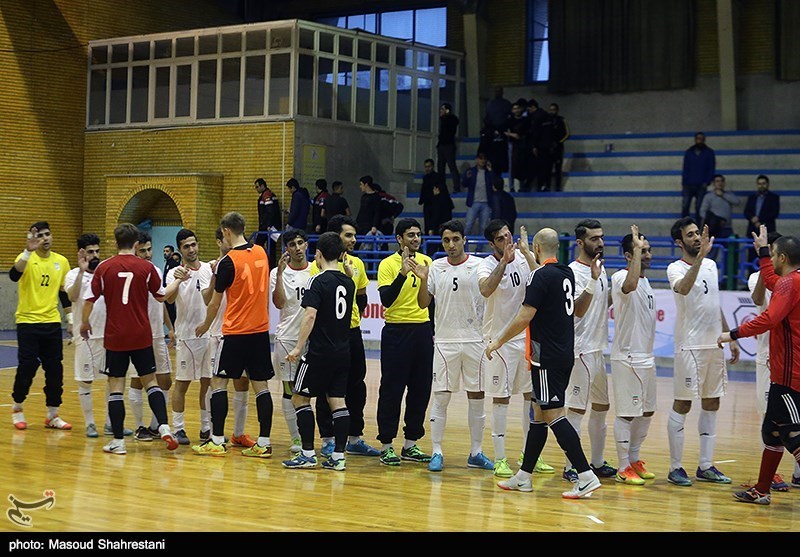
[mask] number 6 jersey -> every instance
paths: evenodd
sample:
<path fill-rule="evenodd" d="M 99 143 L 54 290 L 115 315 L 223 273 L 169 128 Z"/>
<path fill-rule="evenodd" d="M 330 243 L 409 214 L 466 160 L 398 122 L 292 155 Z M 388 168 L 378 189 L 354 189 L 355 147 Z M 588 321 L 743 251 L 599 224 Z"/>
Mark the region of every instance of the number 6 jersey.
<path fill-rule="evenodd" d="M 349 354 L 350 321 L 355 291 L 354 281 L 338 270 L 326 270 L 319 274 L 313 276 L 309 281 L 301 302 L 302 308 L 315 308 L 317 312 L 313 329 L 309 337 L 308 355 L 329 358 L 339 354 Z"/>

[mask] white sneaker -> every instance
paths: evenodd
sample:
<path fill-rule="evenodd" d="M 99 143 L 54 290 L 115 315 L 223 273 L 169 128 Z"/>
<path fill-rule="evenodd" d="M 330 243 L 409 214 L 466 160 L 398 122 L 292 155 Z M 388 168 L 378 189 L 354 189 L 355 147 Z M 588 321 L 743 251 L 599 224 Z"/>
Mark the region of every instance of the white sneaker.
<path fill-rule="evenodd" d="M 602 485 L 596 475 L 592 475 L 592 478 L 586 482 L 582 482 L 580 479 L 573 484 L 573 488 L 569 491 L 563 492 L 561 497 L 569 499 L 575 499 L 591 497 L 593 491 L 599 489 Z"/>
<path fill-rule="evenodd" d="M 509 478 L 509 479 L 497 482 L 497 486 L 504 490 L 512 491 L 531 492 L 533 491 L 532 482 L 530 478 L 520 481 L 516 475 Z"/>
<path fill-rule="evenodd" d="M 22 411 L 23 410 L 17 411 L 12 411 L 12 422 L 15 428 L 19 430 L 26 430 L 27 426 L 26 420 Z"/>
<path fill-rule="evenodd" d="M 103 447 L 103 451 L 107 453 L 115 454 L 119 455 L 123 455 L 127 454 L 127 452 L 124 440 L 119 440 L 115 439 Z"/>

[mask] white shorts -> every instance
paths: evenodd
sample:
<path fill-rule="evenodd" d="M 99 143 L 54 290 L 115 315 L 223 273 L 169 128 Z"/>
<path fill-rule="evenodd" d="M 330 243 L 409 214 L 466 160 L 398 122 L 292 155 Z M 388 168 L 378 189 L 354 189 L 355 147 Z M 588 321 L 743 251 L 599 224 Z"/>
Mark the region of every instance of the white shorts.
<path fill-rule="evenodd" d="M 297 368 L 299 364 L 299 359 L 293 363 L 286 360 L 286 356 L 297 346 L 297 340 L 280 339 L 275 339 L 274 345 L 274 349 L 272 353 L 272 359 L 273 367 L 276 377 L 281 381 L 292 382 L 296 380 Z"/>
<path fill-rule="evenodd" d="M 79 336 L 75 341 L 74 370 L 74 377 L 75 381 L 90 382 L 99 378 L 105 366 L 105 357 L 106 351 L 103 345 L 103 338 L 90 338 L 88 341 Z"/>
<path fill-rule="evenodd" d="M 769 390 L 771 382 L 770 377 L 769 365 L 768 361 L 763 363 L 756 361 L 756 385 L 757 405 L 758 411 L 761 416 L 765 415 L 767 407 L 767 402 Z"/>
<path fill-rule="evenodd" d="M 484 342 L 480 341 L 435 344 L 433 359 L 433 381 L 432 388 L 433 392 L 460 392 L 462 383 L 466 392 L 482 392 L 481 371 L 481 358 L 486 346 Z"/>
<path fill-rule="evenodd" d="M 169 349 L 165 341 L 165 337 L 157 337 L 153 339 L 153 349 L 156 366 L 156 374 L 171 374 L 172 370 L 172 366 Z"/>
<path fill-rule="evenodd" d="M 647 363 L 634 363 L 630 358 L 626 360 L 611 360 L 612 387 L 614 394 L 615 415 L 619 417 L 640 417 L 645 413 L 655 412 L 657 395 L 656 368 L 654 359 Z"/>
<path fill-rule="evenodd" d="M 484 353 L 481 357 L 481 372 L 484 383 L 484 392 L 495 398 L 505 398 L 516 394 L 532 392 L 532 381 L 530 369 L 525 357 L 525 338 L 509 341 L 493 354 L 492 359 L 488 360 Z"/>
<path fill-rule="evenodd" d="M 718 398 L 725 395 L 727 383 L 727 375 L 724 350 L 707 348 L 697 349 L 685 348 L 674 355 L 674 399 L 679 400 L 692 400 L 698 398 Z"/>
<path fill-rule="evenodd" d="M 590 404 L 608 405 L 609 401 L 607 371 L 603 351 L 598 351 L 582 354 L 575 358 L 568 385 L 565 394 L 566 401 L 565 406 L 574 409 L 587 410 Z"/>
<path fill-rule="evenodd" d="M 207 338 L 196 338 L 181 340 L 177 340 L 176 353 L 176 369 L 175 379 L 181 381 L 189 381 L 204 378 L 211 378 L 211 370 L 204 366 L 205 357 L 209 343 L 209 339 Z"/>
<path fill-rule="evenodd" d="M 222 335 L 213 335 L 208 338 L 208 345 L 205 351 L 202 367 L 210 373 L 212 377 L 216 371 L 216 366 L 219 359 L 219 353 L 221 352 L 222 342 Z"/>

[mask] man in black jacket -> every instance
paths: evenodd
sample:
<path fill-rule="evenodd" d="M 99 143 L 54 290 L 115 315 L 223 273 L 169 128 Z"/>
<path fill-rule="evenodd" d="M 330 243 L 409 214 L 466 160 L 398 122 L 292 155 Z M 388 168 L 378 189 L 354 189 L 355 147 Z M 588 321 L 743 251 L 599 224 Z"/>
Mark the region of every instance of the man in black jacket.
<path fill-rule="evenodd" d="M 780 197 L 776 193 L 769 191 L 769 178 L 765 175 L 759 175 L 756 180 L 757 191 L 749 195 L 744 210 L 744 216 L 748 219 L 746 238 L 751 238 L 753 233 L 758 234 L 760 229 L 760 225 L 765 225 L 768 233 L 776 231 L 776 219 L 778 218 L 780 210 Z M 752 248 L 749 252 L 749 260 L 753 262 L 758 256 Z"/>
<path fill-rule="evenodd" d="M 449 167 L 453 183 L 453 192 L 460 192 L 460 175 L 457 164 L 456 157 L 456 134 L 459 123 L 459 118 L 452 113 L 452 106 L 448 103 L 443 103 L 440 107 L 439 129 L 437 146 L 438 168 L 438 173 L 445 177 L 445 166 Z"/>

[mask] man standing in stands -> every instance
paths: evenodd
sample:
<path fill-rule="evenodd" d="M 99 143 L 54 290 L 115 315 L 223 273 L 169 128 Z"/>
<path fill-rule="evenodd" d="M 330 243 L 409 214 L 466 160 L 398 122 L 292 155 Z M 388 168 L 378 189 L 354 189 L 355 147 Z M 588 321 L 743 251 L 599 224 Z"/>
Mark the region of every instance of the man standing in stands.
<path fill-rule="evenodd" d="M 258 229 L 259 235 L 256 241 L 260 242 L 268 252 L 270 264 L 273 268 L 275 264 L 276 246 L 275 242 L 271 241 L 267 233 L 271 230 L 278 230 L 282 229 L 280 205 L 277 197 L 267 184 L 264 178 L 257 178 L 254 183 L 256 191 L 259 193 L 258 204 L 258 220 L 259 224 Z"/>
<path fill-rule="evenodd" d="M 291 194 L 290 208 L 287 214 L 287 228 L 294 228 L 302 230 L 306 230 L 308 223 L 308 217 L 311 207 L 311 199 L 308 190 L 300 185 L 299 181 L 295 178 L 291 178 L 285 183 Z"/>
<path fill-rule="evenodd" d="M 438 173 L 445 177 L 445 169 L 446 165 L 450 169 L 454 193 L 460 192 L 460 176 L 457 164 L 457 158 L 456 135 L 459 122 L 459 118 L 452 113 L 452 106 L 448 103 L 443 103 L 440 107 L 439 129 L 437 146 L 438 168 Z"/>
<path fill-rule="evenodd" d="M 775 193 L 769 190 L 770 183 L 769 178 L 765 175 L 759 175 L 756 180 L 756 191 L 748 196 L 744 211 L 744 215 L 747 220 L 747 239 L 754 233 L 758 233 L 759 229 L 762 224 L 766 226 L 768 233 L 776 232 L 776 221 L 780 212 L 780 197 Z M 757 257 L 756 251 L 750 251 L 749 259 L 751 261 Z"/>
<path fill-rule="evenodd" d="M 696 132 L 695 137 L 695 144 L 686 150 L 683 157 L 682 180 L 682 217 L 690 216 L 691 199 L 695 198 L 695 215 L 699 215 L 701 204 L 707 188 L 711 183 L 716 172 L 715 151 L 705 144 L 706 138 L 704 132 Z"/>
<path fill-rule="evenodd" d="M 166 245 L 163 249 L 163 253 L 165 261 L 164 268 L 162 274 L 162 286 L 166 287 L 166 278 L 168 273 L 172 268 L 177 267 L 180 263 L 175 257 L 176 254 L 174 246 L 170 245 Z M 176 317 L 176 309 L 174 303 L 165 302 L 164 305 L 167 311 L 168 317 L 173 324 L 174 324 Z"/>
<path fill-rule="evenodd" d="M 562 176 L 564 152 L 564 144 L 570 135 L 569 127 L 564 117 L 559 114 L 559 105 L 556 103 L 550 103 L 548 112 L 553 122 L 553 144 L 551 150 L 552 176 L 552 183 L 554 191 L 562 191 Z M 548 190 L 550 185 L 548 182 Z"/>

